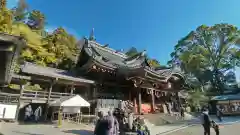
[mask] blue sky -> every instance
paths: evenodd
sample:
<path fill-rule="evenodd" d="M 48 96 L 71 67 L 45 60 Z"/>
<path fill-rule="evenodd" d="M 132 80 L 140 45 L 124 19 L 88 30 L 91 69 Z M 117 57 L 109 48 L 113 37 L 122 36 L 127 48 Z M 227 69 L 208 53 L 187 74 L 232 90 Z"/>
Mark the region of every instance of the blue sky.
<path fill-rule="evenodd" d="M 46 15 L 47 21 L 47 29 L 50 30 L 60 26 L 62 26 L 70 32 L 80 38 L 83 36 L 88 36 L 92 28 L 94 28 L 97 41 L 103 44 L 108 43 L 114 49 L 127 49 L 134 46 L 140 50 L 146 49 L 150 57 L 158 59 L 161 64 L 165 64 L 170 59 L 170 55 L 177 41 L 201 24 L 212 25 L 218 23 L 229 23 L 240 27 L 240 0 L 67 0 L 69 1 L 61 0 L 27 0 L 28 3 L 31 9 L 37 9 L 41 11 Z M 17 0 L 8 0 L 8 6 L 12 7 L 16 4 Z"/>

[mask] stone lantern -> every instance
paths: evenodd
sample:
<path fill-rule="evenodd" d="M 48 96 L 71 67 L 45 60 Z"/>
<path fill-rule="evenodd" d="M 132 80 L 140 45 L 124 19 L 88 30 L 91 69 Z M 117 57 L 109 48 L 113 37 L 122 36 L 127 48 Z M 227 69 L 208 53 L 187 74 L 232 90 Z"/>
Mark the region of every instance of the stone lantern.
<path fill-rule="evenodd" d="M 6 34 L 0 33 L 0 70 L 0 86 L 2 87 L 7 85 L 11 82 L 12 76 L 14 72 L 14 67 L 15 69 L 16 62 L 23 47 L 26 45 L 24 40 L 22 37 L 14 36 Z"/>

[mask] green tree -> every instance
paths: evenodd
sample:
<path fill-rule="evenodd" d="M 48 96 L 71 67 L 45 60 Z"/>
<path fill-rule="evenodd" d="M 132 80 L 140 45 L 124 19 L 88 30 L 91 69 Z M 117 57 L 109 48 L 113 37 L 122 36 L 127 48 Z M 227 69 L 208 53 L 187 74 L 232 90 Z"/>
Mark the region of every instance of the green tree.
<path fill-rule="evenodd" d="M 218 93 L 222 93 L 224 89 L 223 85 L 224 79 L 224 73 L 239 63 L 240 50 L 238 46 L 239 40 L 239 30 L 235 26 L 227 24 L 217 24 L 213 26 L 207 26 L 203 25 L 198 27 L 195 31 L 190 32 L 187 36 L 181 39 L 175 47 L 174 53 L 171 53 L 172 60 L 169 63 L 174 65 L 174 61 L 180 61 L 181 68 L 188 74 L 193 75 L 203 86 L 206 82 L 210 82 L 213 90 Z"/>
<path fill-rule="evenodd" d="M 34 10 L 29 13 L 28 21 L 27 23 L 29 27 L 35 30 L 40 30 L 44 29 L 45 23 L 46 23 L 46 19 L 44 14 L 37 10 Z"/>
<path fill-rule="evenodd" d="M 137 49 L 135 47 L 131 47 L 126 53 L 127 56 L 131 57 L 139 53 Z"/>
<path fill-rule="evenodd" d="M 148 59 L 148 62 L 150 66 L 155 67 L 160 67 L 160 62 L 158 60 L 154 59 Z"/>
<path fill-rule="evenodd" d="M 158 60 L 149 58 L 150 57 L 146 56 L 147 61 L 150 66 L 155 67 L 160 67 L 160 62 Z M 132 57 L 140 53 L 135 47 L 131 47 L 126 53 L 127 56 Z"/>
<path fill-rule="evenodd" d="M 187 102 L 193 106 L 200 106 L 204 105 L 208 103 L 209 99 L 206 95 L 207 94 L 198 89 L 194 89 L 194 90 L 188 92 L 188 94 L 189 94 L 187 98 Z"/>
<path fill-rule="evenodd" d="M 12 9 L 14 18 L 14 21 L 18 22 L 22 22 L 25 21 L 26 17 L 28 13 L 27 8 L 28 10 L 28 6 L 25 0 L 19 0 L 17 6 L 16 7 Z"/>
<path fill-rule="evenodd" d="M 45 47 L 48 51 L 49 52 L 54 53 L 57 61 L 55 64 L 55 67 L 58 67 L 62 69 L 71 69 L 74 65 L 79 50 L 77 46 L 77 40 L 74 36 L 69 34 L 64 28 L 60 27 L 61 28 L 57 28 L 52 34 L 50 34 L 44 38 L 45 46 Z"/>
<path fill-rule="evenodd" d="M 12 21 L 12 12 L 6 8 L 7 2 L 6 0 L 0 0 L 0 32 L 9 33 L 11 33 Z"/>

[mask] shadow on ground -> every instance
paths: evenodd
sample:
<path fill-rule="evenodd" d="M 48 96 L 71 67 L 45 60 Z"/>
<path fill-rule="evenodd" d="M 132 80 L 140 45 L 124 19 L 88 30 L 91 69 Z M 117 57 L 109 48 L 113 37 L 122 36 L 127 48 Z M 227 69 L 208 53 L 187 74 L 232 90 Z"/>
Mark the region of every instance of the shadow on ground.
<path fill-rule="evenodd" d="M 18 122 L 19 125 L 52 125 L 55 123 L 53 122 Z"/>
<path fill-rule="evenodd" d="M 67 133 L 69 133 L 79 135 L 93 135 L 93 131 L 87 130 L 67 130 L 62 132 Z"/>
<path fill-rule="evenodd" d="M 20 134 L 29 135 L 45 135 L 43 134 L 38 134 L 25 132 L 16 131 L 12 131 L 12 132 Z M 0 133 L 0 135 L 1 135 L 1 134 Z"/>

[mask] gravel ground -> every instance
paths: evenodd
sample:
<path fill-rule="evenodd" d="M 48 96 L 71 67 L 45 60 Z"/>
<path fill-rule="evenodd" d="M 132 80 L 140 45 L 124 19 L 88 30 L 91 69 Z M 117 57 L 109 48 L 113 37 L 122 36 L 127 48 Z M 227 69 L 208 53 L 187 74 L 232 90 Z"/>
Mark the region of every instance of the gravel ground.
<path fill-rule="evenodd" d="M 182 130 L 180 130 L 166 135 L 203 135 L 203 130 L 202 126 L 198 125 L 199 126 L 194 126 L 186 128 Z M 240 132 L 240 123 L 237 123 L 235 124 L 220 126 L 220 134 L 223 135 L 238 135 Z M 211 133 L 213 135 L 215 135 L 215 133 L 213 129 L 212 128 Z"/>

